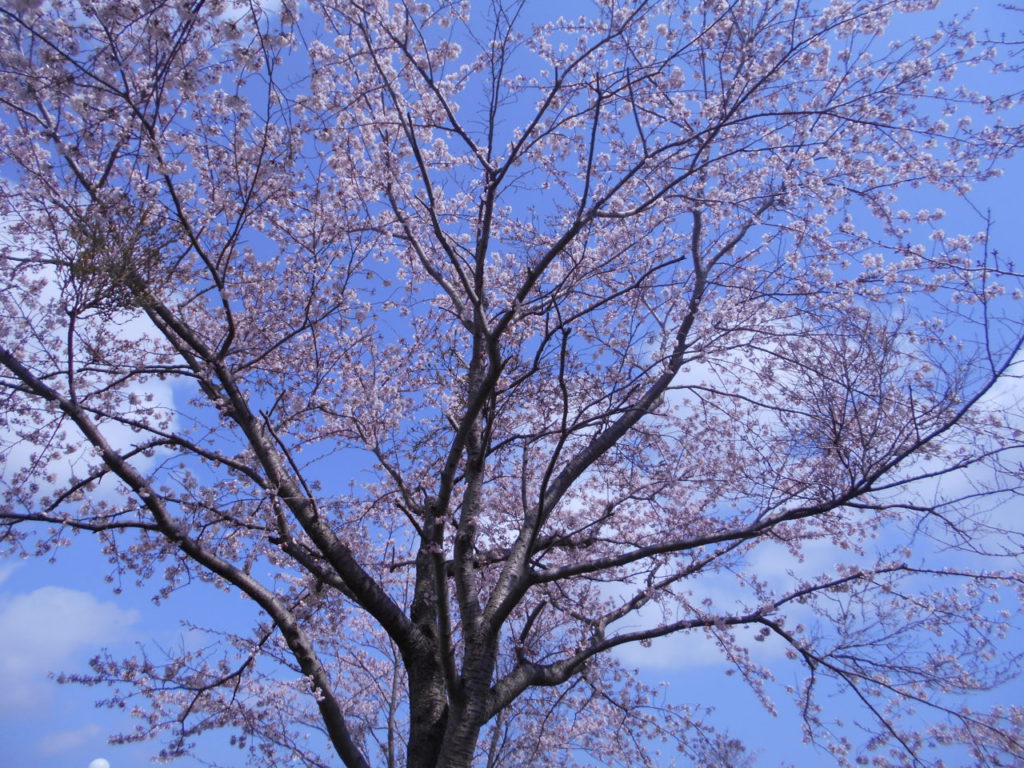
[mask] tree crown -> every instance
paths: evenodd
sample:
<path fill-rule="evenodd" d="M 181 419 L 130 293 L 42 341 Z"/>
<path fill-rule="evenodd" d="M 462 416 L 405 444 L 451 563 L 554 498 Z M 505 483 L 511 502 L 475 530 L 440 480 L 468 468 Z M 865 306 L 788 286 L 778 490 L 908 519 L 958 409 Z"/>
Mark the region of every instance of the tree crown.
<path fill-rule="evenodd" d="M 78 530 L 101 537 L 116 573 L 135 573 L 165 596 L 196 578 L 243 592 L 259 610 L 250 634 L 226 634 L 216 649 L 126 660 L 99 657 L 85 679 L 149 700 L 133 739 L 165 732 L 167 757 L 187 752 L 196 734 L 225 725 L 241 730 L 255 765 L 291 758 L 306 764 L 445 766 L 658 764 L 654 743 L 670 738 L 691 761 L 737 765 L 744 749 L 686 705 L 664 705 L 617 661 L 616 650 L 671 635 L 710 637 L 768 704 L 771 670 L 752 651 L 754 640 L 779 644 L 806 679 L 796 693 L 807 730 L 845 764 L 868 753 L 878 765 L 932 765 L 943 743 L 968 741 L 978 762 L 1021 758 L 1019 710 L 963 708 L 960 697 L 988 689 L 1012 671 L 1004 640 L 1013 623 L 989 602 L 1020 597 L 1020 533 L 998 506 L 1019 492 L 1022 413 L 1003 396 L 1020 352 L 1019 275 L 991 244 L 984 218 L 964 233 L 946 231 L 938 199 L 970 201 L 972 186 L 998 175 L 1021 142 L 1012 60 L 958 19 L 898 40 L 890 25 L 937 4 L 919 0 L 592 2 L 577 17 L 549 19 L 525 2 L 282 2 L 279 8 L 217 2 L 50 1 L 0 9 L 0 203 L 3 219 L 0 313 L 4 452 L 3 542 L 43 554 Z M 853 745 L 817 702 L 834 685 L 853 694 L 871 716 L 871 740 Z M 901 725 L 901 711 L 928 708 L 931 731 Z M 799 566 L 815 546 L 830 552 L 826 568 Z M 758 569 L 765 552 L 788 565 Z"/>

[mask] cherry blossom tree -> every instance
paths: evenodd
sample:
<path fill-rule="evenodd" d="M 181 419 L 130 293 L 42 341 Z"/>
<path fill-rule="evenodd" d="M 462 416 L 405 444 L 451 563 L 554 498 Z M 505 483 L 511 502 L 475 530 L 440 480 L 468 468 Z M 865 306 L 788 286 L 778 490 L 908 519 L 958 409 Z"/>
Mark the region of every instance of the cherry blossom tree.
<path fill-rule="evenodd" d="M 82 534 L 101 541 L 115 581 L 135 577 L 162 598 L 197 581 L 245 594 L 254 608 L 251 632 L 212 627 L 211 643 L 123 659 L 100 657 L 79 681 L 112 685 L 111 706 L 134 702 L 139 727 L 119 739 L 163 738 L 168 759 L 188 752 L 205 730 L 228 728 L 252 765 L 438 766 L 744 764 L 741 726 L 706 719 L 699 690 L 659 694 L 622 663 L 622 649 L 672 636 L 695 646 L 711 642 L 771 708 L 773 669 L 803 674 L 793 691 L 808 738 L 830 749 L 839 764 L 938 765 L 946 745 L 981 766 L 1024 760 L 1020 713 L 983 695 L 1015 672 L 1014 619 L 1022 594 L 1022 528 L 1008 505 L 1021 491 L 1022 410 L 1012 391 L 1021 343 L 1020 274 L 999 252 L 984 217 L 945 223 L 940 207 L 984 209 L 980 182 L 999 174 L 1023 138 L 1013 113 L 1020 93 L 997 49 L 964 18 L 940 20 L 930 0 L 605 0 L 565 3 L 351 0 L 262 6 L 255 0 L 8 0 L 0 10 L 0 139 L 3 543 L 8 552 L 45 556 Z M 839 726 L 825 699 L 840 690 L 861 705 L 860 732 Z"/>

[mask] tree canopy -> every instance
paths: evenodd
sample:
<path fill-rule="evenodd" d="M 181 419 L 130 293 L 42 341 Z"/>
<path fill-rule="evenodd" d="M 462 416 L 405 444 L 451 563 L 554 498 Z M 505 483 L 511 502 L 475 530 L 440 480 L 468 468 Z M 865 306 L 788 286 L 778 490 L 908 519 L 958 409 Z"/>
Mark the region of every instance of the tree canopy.
<path fill-rule="evenodd" d="M 120 739 L 162 737 L 166 758 L 187 753 L 203 731 L 232 728 L 251 765 L 461 767 L 667 764 L 664 741 L 687 764 L 743 764 L 742 726 L 703 719 L 698 690 L 663 700 L 621 662 L 620 649 L 672 635 L 714 644 L 770 707 L 772 673 L 787 669 L 808 737 L 830 750 L 839 764 L 938 765 L 944 749 L 991 767 L 1024 761 L 1021 708 L 997 706 L 981 694 L 1016 673 L 1021 570 L 1022 403 L 1013 396 L 1022 339 L 1021 274 L 991 240 L 980 183 L 998 175 L 1021 144 L 1019 62 L 964 18 L 941 19 L 930 0 L 611 0 L 565 3 L 344 0 L 276 5 L 216 0 L 12 0 L 0 7 L 0 438 L 4 459 L 0 541 L 8 552 L 46 556 L 78 533 L 99 537 L 116 578 L 132 575 L 161 598 L 198 580 L 245 594 L 255 606 L 250 633 L 218 632 L 215 645 L 126 659 L 101 657 L 78 680 L 112 685 L 111 704 L 140 699 L 138 729 Z M 841 689 L 860 705 L 866 737 L 839 726 L 824 697 Z"/>

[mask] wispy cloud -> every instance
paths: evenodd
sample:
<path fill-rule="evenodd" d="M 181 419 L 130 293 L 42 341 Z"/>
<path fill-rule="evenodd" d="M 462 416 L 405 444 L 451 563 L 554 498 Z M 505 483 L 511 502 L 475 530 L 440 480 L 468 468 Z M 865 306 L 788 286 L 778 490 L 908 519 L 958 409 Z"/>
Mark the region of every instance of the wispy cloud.
<path fill-rule="evenodd" d="M 796 588 L 801 579 L 825 578 L 834 574 L 835 563 L 849 562 L 856 557 L 826 540 L 805 542 L 800 559 L 795 558 L 783 545 L 770 541 L 764 542 L 746 556 L 748 570 L 773 588 L 778 596 Z M 647 648 L 636 643 L 623 646 L 616 651 L 617 659 L 627 667 L 653 671 L 675 671 L 700 667 L 728 666 L 731 662 L 713 637 L 703 630 L 691 630 L 655 639 Z M 705 601 L 720 614 L 742 613 L 754 607 L 756 598 L 729 573 L 708 575 L 691 585 L 690 598 L 695 604 Z M 747 648 L 755 662 L 769 664 L 785 655 L 786 645 L 774 635 L 761 642 L 753 642 L 759 626 L 730 630 Z M 623 620 L 623 630 L 656 625 L 662 618 L 658 607 L 650 603 L 629 620 Z M 802 619 L 809 615 L 809 609 L 793 605 L 787 612 L 791 619 Z M 636 626 L 628 626 L 631 620 Z"/>
<path fill-rule="evenodd" d="M 61 731 L 49 734 L 40 744 L 38 751 L 39 757 L 52 757 L 71 752 L 89 744 L 103 737 L 103 730 L 94 722 L 83 727 L 71 730 Z"/>
<path fill-rule="evenodd" d="M 0 562 L 0 585 L 2 585 L 10 576 L 19 565 L 17 562 Z"/>
<path fill-rule="evenodd" d="M 139 617 L 135 610 L 125 610 L 110 602 L 101 602 L 87 592 L 48 585 L 24 594 L 0 597 L 0 714 L 24 713 L 39 710 L 47 705 L 53 693 L 53 683 L 47 679 L 48 674 L 59 670 L 80 653 L 97 651 L 102 645 L 118 641 Z"/>

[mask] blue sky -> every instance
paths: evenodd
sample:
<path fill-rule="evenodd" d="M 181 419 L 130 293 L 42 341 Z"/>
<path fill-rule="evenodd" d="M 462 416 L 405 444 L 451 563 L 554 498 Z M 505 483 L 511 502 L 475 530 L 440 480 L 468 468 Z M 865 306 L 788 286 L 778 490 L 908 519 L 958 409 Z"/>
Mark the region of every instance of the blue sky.
<path fill-rule="evenodd" d="M 59 684 L 48 676 L 52 672 L 88 672 L 88 659 L 105 647 L 113 653 L 131 654 L 139 643 L 170 645 L 182 638 L 181 617 L 199 621 L 216 615 L 250 615 L 240 598 L 205 587 L 174 597 L 159 608 L 151 604 L 146 591 L 129 586 L 118 596 L 103 579 L 109 567 L 90 541 L 80 538 L 52 564 L 40 560 L 4 561 L 0 569 L 0 742 L 7 752 L 0 761 L 6 768 L 86 768 L 91 760 L 104 756 L 114 768 L 148 764 L 159 748 L 155 742 L 117 746 L 107 745 L 107 735 L 117 730 L 130 730 L 131 722 L 125 711 L 96 708 L 94 702 L 108 694 L 106 688 Z M 221 751 L 211 742 L 209 756 L 220 755 L 228 765 L 243 765 L 236 750 L 226 746 Z M 179 768 L 191 768 L 200 764 L 182 759 L 173 764 Z"/>
<path fill-rule="evenodd" d="M 60 684 L 47 676 L 49 672 L 85 672 L 89 658 L 105 647 L 113 653 L 131 654 L 139 642 L 168 646 L 182 636 L 179 619 L 230 618 L 240 622 L 251 614 L 246 600 L 201 586 L 176 596 L 158 608 L 149 601 L 147 591 L 128 586 L 117 596 L 103 578 L 109 566 L 88 540 L 79 538 L 51 564 L 41 560 L 5 561 L 0 566 L 0 743 L 7 746 L 0 764 L 7 768 L 86 768 L 94 758 L 107 758 L 112 768 L 126 768 L 148 764 L 159 748 L 156 742 L 112 746 L 105 743 L 109 732 L 132 727 L 126 712 L 94 707 L 94 701 L 106 695 L 106 689 Z M 799 750 L 799 726 L 788 707 L 780 707 L 780 718 L 770 717 L 738 678 L 726 676 L 726 666 L 709 643 L 699 639 L 669 639 L 624 653 L 620 659 L 629 667 L 638 667 L 649 683 L 667 682 L 664 692 L 669 699 L 686 690 L 681 699 L 715 707 L 738 736 L 748 732 L 753 746 L 762 750 L 759 766 L 780 765 L 779 759 L 796 760 L 794 749 Z M 202 753 L 207 760 L 231 766 L 244 766 L 244 754 L 228 745 L 229 733 L 219 733 L 205 738 Z M 202 763 L 185 757 L 171 763 L 177 768 L 198 768 Z M 813 753 L 796 765 L 814 765 Z"/>
<path fill-rule="evenodd" d="M 5 747 L 0 762 L 6 768 L 85 768 L 96 758 L 106 758 L 113 768 L 146 765 L 159 748 L 152 742 L 114 746 L 105 743 L 109 732 L 131 728 L 131 719 L 123 710 L 96 709 L 93 701 L 106 695 L 105 689 L 58 684 L 48 676 L 54 672 L 86 672 L 88 659 L 104 648 L 129 655 L 138 643 L 172 644 L 182 637 L 181 617 L 202 623 L 204 616 L 240 623 L 253 615 L 252 606 L 241 599 L 200 585 L 173 596 L 158 608 L 149 599 L 150 591 L 127 584 L 119 595 L 103 580 L 110 566 L 87 537 L 80 536 L 50 564 L 44 560 L 0 560 L 0 743 Z M 829 759 L 800 745 L 799 727 L 790 704 L 780 699 L 780 717 L 771 718 L 739 680 L 724 675 L 728 666 L 708 644 L 670 639 L 657 642 L 652 649 L 626 650 L 620 658 L 628 666 L 638 668 L 648 682 L 667 681 L 666 697 L 715 706 L 723 716 L 720 720 L 759 753 L 758 766 L 775 766 L 790 763 L 801 766 L 829 765 Z M 1024 221 L 1019 214 L 1024 194 L 1024 162 L 1016 161 L 1003 178 L 978 190 L 971 199 L 982 208 L 993 208 L 994 244 L 1008 255 L 1024 240 Z M 228 734 L 208 737 L 202 748 L 209 761 L 227 765 L 244 765 L 244 754 L 228 745 Z M 1001 29 L 1007 17 L 999 14 L 993 0 L 981 15 Z M 198 768 L 199 762 L 186 758 L 172 763 L 178 768 Z M 958 10 L 968 5 L 946 0 L 943 9 Z"/>

